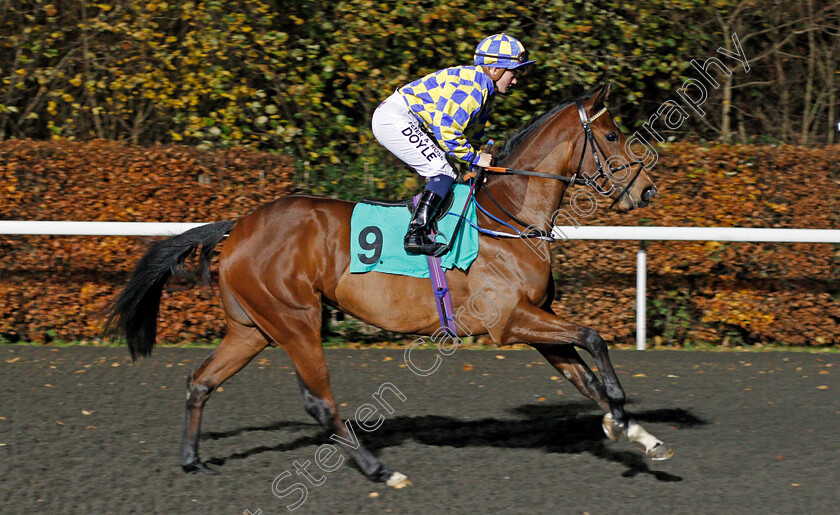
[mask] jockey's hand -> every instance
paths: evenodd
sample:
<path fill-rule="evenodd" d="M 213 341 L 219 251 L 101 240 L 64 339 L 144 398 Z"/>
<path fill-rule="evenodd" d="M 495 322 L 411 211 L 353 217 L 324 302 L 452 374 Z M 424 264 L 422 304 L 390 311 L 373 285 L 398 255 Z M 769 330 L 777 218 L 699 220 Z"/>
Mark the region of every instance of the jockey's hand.
<path fill-rule="evenodd" d="M 475 165 L 479 167 L 484 168 L 491 166 L 493 158 L 492 154 L 486 153 L 479 153 L 479 159 Z"/>

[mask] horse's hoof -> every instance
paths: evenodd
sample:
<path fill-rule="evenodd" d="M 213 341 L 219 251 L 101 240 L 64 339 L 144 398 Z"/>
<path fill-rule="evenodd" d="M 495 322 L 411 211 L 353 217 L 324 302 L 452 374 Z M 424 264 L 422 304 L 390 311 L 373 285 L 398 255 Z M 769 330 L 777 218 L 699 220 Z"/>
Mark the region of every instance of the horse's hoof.
<path fill-rule="evenodd" d="M 672 458 L 675 454 L 672 448 L 666 444 L 660 442 L 659 444 L 647 451 L 646 450 L 646 454 L 651 460 L 655 461 L 659 461 L 666 460 Z"/>
<path fill-rule="evenodd" d="M 398 472 L 393 472 L 389 478 L 386 482 L 387 485 L 396 489 L 400 489 L 411 486 L 412 482 L 404 475 Z"/>
<path fill-rule="evenodd" d="M 197 461 L 192 463 L 186 464 L 182 464 L 182 469 L 187 473 L 191 473 L 211 475 L 219 475 L 220 473 L 208 466 L 202 462 Z"/>
<path fill-rule="evenodd" d="M 623 434 L 623 428 L 616 423 L 615 422 L 610 412 L 604 415 L 602 422 L 602 427 L 606 435 L 611 441 L 616 442 L 620 439 Z"/>

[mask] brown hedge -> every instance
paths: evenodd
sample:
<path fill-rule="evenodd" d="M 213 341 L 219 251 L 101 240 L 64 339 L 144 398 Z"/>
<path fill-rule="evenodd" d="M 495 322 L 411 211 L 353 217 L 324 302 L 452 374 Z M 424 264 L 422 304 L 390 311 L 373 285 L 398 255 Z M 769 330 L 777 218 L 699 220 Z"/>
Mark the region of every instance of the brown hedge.
<path fill-rule="evenodd" d="M 0 218 L 34 220 L 209 221 L 234 219 L 291 190 L 291 162 L 285 157 L 244 150 L 205 152 L 189 147 L 166 146 L 139 148 L 103 140 L 86 143 L 8 141 L 0 143 Z M 695 242 L 652 242 L 648 244 L 648 335 L 660 345 L 762 343 L 793 345 L 840 345 L 840 246 L 829 244 L 766 244 Z M 685 144 L 663 145 L 653 175 L 661 193 L 650 208 L 623 214 L 601 210 L 580 222 L 586 225 L 731 226 L 754 227 L 833 228 L 840 226 L 840 145 L 822 148 Z M 0 236 L 0 337 L 13 341 L 92 340 L 101 334 L 102 320 L 98 313 L 122 283 L 151 238 L 107 237 Z M 569 241 L 555 246 L 556 311 L 568 319 L 594 328 L 612 343 L 631 343 L 634 335 L 635 242 Z M 218 298 L 205 290 L 175 291 L 166 292 L 159 323 L 161 341 L 211 340 L 220 337 L 223 327 Z"/>
<path fill-rule="evenodd" d="M 648 333 L 657 345 L 767 343 L 787 345 L 840 345 L 840 246 L 832 244 L 683 242 L 648 242 Z M 601 210 L 581 223 L 595 225 L 719 226 L 832 229 L 840 227 L 840 145 L 818 149 L 790 146 L 703 145 L 683 143 L 660 147 L 659 160 L 652 173 L 660 192 L 651 207 L 621 215 Z M 568 241 L 560 243 L 556 250 L 555 278 L 560 291 L 554 310 L 595 329 L 611 342 L 633 343 L 635 327 L 635 242 Z"/>
<path fill-rule="evenodd" d="M 85 143 L 63 142 L 7 141 L 0 144 L 0 219 L 177 222 L 213 221 L 239 218 L 264 203 L 291 191 L 292 164 L 287 157 L 240 149 L 206 152 L 192 147 L 172 146 L 142 148 L 101 140 Z M 153 238 L 125 237 L 6 236 L 0 239 L 0 336 L 11 341 L 91 340 L 101 336 L 103 319 L 99 313 L 123 283 L 137 260 Z M 205 290 L 176 291 L 165 292 L 159 324 L 161 341 L 207 340 L 221 337 L 223 314 L 217 298 Z"/>

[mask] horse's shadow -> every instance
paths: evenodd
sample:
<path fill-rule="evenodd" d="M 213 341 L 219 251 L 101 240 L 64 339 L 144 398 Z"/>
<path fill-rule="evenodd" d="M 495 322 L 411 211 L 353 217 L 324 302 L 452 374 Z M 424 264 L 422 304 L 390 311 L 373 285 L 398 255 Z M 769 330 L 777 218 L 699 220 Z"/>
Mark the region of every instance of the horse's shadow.
<path fill-rule="evenodd" d="M 353 422 L 357 437 L 375 454 L 385 448 L 398 446 L 408 441 L 413 441 L 426 445 L 442 447 L 479 447 L 541 449 L 547 453 L 572 454 L 588 453 L 602 459 L 622 464 L 628 468 L 621 476 L 633 477 L 641 473 L 651 474 L 660 481 L 681 481 L 682 477 L 650 469 L 641 449 L 637 451 L 613 450 L 601 427 L 602 414 L 594 413 L 589 403 L 566 403 L 553 405 L 529 404 L 509 410 L 520 417 L 515 419 L 484 418 L 477 420 L 467 420 L 446 416 L 400 416 L 387 419 L 383 425 L 368 434 Z M 317 423 L 277 422 L 266 426 L 240 428 L 230 431 L 205 433 L 201 439 L 223 439 L 251 431 L 279 431 L 296 428 L 311 428 L 313 434 L 274 446 L 260 446 L 225 457 L 213 457 L 206 462 L 220 466 L 230 459 L 242 459 L 265 452 L 285 452 L 329 442 Z M 680 428 L 704 426 L 707 422 L 683 409 L 661 409 L 634 413 L 634 418 L 642 423 L 667 423 Z"/>

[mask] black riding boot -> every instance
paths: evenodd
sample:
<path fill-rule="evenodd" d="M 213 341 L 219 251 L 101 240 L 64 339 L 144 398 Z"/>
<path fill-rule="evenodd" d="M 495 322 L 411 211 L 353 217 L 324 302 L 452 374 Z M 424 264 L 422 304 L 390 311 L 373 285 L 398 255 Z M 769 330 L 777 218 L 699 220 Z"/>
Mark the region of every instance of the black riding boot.
<path fill-rule="evenodd" d="M 409 224 L 408 231 L 404 239 L 404 248 L 408 254 L 416 254 L 433 255 L 446 244 L 436 242 L 430 238 L 431 224 L 443 199 L 444 198 L 431 191 L 425 189 L 422 193 L 412 218 Z"/>

